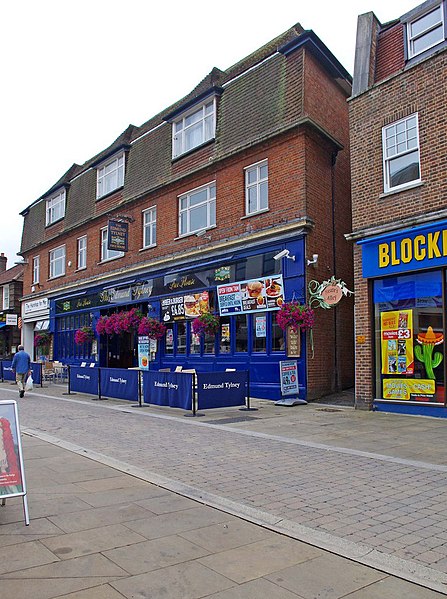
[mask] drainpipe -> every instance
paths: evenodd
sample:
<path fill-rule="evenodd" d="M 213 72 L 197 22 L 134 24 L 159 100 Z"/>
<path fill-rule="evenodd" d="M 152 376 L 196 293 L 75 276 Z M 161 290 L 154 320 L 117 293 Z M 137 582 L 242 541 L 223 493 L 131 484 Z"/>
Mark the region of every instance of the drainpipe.
<path fill-rule="evenodd" d="M 335 168 L 338 152 L 336 149 L 332 154 L 331 161 L 331 198 L 332 220 L 332 249 L 333 263 L 332 265 L 333 275 L 336 276 L 336 238 L 335 215 Z M 335 372 L 334 373 L 335 391 L 338 392 L 340 387 L 339 383 L 338 362 L 338 329 L 337 310 L 337 306 L 333 307 L 334 323 L 334 368 Z"/>

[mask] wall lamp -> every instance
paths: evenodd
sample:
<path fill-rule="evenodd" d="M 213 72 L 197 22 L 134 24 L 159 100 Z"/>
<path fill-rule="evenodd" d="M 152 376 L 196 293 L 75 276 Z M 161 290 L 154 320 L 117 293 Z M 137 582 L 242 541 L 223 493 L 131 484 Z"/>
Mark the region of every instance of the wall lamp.
<path fill-rule="evenodd" d="M 290 255 L 290 251 L 288 249 L 284 249 L 274 256 L 274 260 L 279 260 L 283 258 L 291 259 L 291 260 L 295 261 L 295 257 L 294 255 Z"/>
<path fill-rule="evenodd" d="M 313 260 L 307 259 L 307 266 L 312 266 L 315 268 L 317 267 L 319 255 L 317 254 L 313 254 L 312 259 Z"/>

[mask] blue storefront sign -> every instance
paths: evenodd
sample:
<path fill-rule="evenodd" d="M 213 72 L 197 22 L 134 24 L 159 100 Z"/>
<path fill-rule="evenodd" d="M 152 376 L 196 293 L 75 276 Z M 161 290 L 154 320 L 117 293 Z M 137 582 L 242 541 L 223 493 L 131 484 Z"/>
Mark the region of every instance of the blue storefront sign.
<path fill-rule="evenodd" d="M 94 368 L 76 367 L 72 366 L 70 369 L 70 391 L 72 391 L 94 395 L 98 395 L 99 373 L 99 369 Z"/>
<path fill-rule="evenodd" d="M 139 371 L 126 369 L 120 369 L 100 368 L 100 374 L 101 396 L 134 401 L 138 400 L 139 392 L 139 387 L 138 383 Z"/>
<path fill-rule="evenodd" d="M 376 277 L 443 266 L 447 266 L 447 220 L 415 227 L 398 232 L 389 233 L 358 242 L 362 247 L 363 278 Z"/>
<path fill-rule="evenodd" d="M 198 409 L 205 409 L 245 405 L 248 376 L 247 371 L 239 371 L 235 372 L 222 372 L 198 373 Z"/>
<path fill-rule="evenodd" d="M 192 408 L 192 391 L 193 375 L 189 373 L 178 373 L 143 371 L 143 394 L 144 402 L 162 406 L 175 407 L 190 411 Z"/>

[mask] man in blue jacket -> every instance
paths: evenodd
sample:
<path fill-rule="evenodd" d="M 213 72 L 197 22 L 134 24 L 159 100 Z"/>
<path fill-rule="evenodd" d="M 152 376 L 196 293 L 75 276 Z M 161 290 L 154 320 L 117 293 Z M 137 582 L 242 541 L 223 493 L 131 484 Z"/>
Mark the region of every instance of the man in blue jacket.
<path fill-rule="evenodd" d="M 16 382 L 19 388 L 19 395 L 21 398 L 24 397 L 25 391 L 25 382 L 27 377 L 31 372 L 31 362 L 30 355 L 24 351 L 23 345 L 18 346 L 18 352 L 14 356 L 12 364 L 12 368 L 15 373 Z"/>

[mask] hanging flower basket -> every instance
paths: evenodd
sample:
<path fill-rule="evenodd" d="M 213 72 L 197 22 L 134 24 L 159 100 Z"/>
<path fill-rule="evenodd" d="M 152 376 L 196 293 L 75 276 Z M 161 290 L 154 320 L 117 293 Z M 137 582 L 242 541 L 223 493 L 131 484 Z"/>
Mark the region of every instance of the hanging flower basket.
<path fill-rule="evenodd" d="M 192 329 L 193 333 L 200 336 L 206 335 L 213 335 L 217 333 L 219 329 L 219 324 L 220 322 L 219 317 L 212 314 L 208 312 L 205 312 L 194 319 L 192 323 Z"/>
<path fill-rule="evenodd" d="M 92 328 L 90 327 L 83 327 L 77 330 L 76 330 L 74 338 L 76 344 L 80 345 L 82 344 L 91 342 L 94 338 L 94 332 Z"/>
<path fill-rule="evenodd" d="M 305 304 L 301 304 L 296 301 L 284 302 L 277 314 L 276 322 L 281 329 L 286 331 L 289 326 L 294 332 L 313 329 L 314 321 L 314 310 Z"/>
<path fill-rule="evenodd" d="M 100 335 L 107 335 L 109 336 L 132 332 L 138 329 L 142 317 L 141 312 L 134 308 L 130 309 L 132 310 L 116 312 L 108 316 L 101 316 L 96 325 L 96 332 Z"/>
<path fill-rule="evenodd" d="M 155 319 L 150 317 L 142 317 L 138 329 L 138 334 L 140 335 L 149 337 L 149 339 L 159 340 L 159 339 L 163 338 L 166 332 L 166 326 L 162 323 Z"/>
<path fill-rule="evenodd" d="M 41 333 L 36 335 L 35 336 L 34 341 L 34 345 L 35 347 L 39 347 L 48 346 L 50 343 L 51 338 L 49 334 L 47 333 Z"/>

